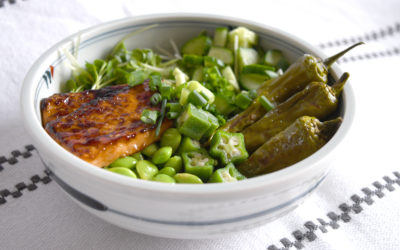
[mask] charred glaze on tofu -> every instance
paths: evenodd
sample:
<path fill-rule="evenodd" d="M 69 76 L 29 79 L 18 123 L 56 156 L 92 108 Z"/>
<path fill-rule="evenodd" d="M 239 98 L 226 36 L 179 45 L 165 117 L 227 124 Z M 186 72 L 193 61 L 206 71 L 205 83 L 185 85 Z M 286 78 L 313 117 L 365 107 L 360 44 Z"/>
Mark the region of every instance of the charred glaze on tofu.
<path fill-rule="evenodd" d="M 154 134 L 157 126 L 143 123 L 140 119 L 143 109 L 161 110 L 159 106 L 152 106 L 150 103 L 150 98 L 154 92 L 150 91 L 147 81 L 145 83 L 132 87 L 125 85 L 119 85 L 107 87 L 97 90 L 90 90 L 77 93 L 56 94 L 41 101 L 41 110 L 43 126 L 47 132 L 53 139 L 70 152 L 88 162 L 100 167 L 105 167 L 117 159 L 140 151 L 146 146 L 151 144 L 160 138 Z M 160 134 L 172 125 L 172 121 L 165 119 L 162 124 Z"/>

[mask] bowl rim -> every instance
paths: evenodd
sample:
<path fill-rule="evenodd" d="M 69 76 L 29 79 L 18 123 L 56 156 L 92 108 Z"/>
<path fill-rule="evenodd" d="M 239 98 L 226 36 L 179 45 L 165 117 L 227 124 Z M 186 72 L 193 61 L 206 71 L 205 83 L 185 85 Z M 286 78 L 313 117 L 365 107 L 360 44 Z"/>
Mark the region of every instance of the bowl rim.
<path fill-rule="evenodd" d="M 83 160 L 69 152 L 57 143 L 47 134 L 36 116 L 35 108 L 32 104 L 37 81 L 33 81 L 40 75 L 38 71 L 41 67 L 42 62 L 50 55 L 58 50 L 60 46 L 83 34 L 98 33 L 107 28 L 121 26 L 138 22 L 167 19 L 179 21 L 194 19 L 203 22 L 217 21 L 225 23 L 239 23 L 250 28 L 255 27 L 268 33 L 282 38 L 293 44 L 300 45 L 319 57 L 325 57 L 324 53 L 317 48 L 300 38 L 274 27 L 260 23 L 240 18 L 212 14 L 190 13 L 170 13 L 166 14 L 154 14 L 131 17 L 98 24 L 75 33 L 63 39 L 44 52 L 32 65 L 25 77 L 21 92 L 21 102 L 22 116 L 25 127 L 33 139 L 34 143 L 38 143 L 38 148 L 46 149 L 60 160 L 68 163 L 73 171 L 78 171 L 82 174 L 90 174 L 100 181 L 104 181 L 129 188 L 145 191 L 156 191 L 161 193 L 202 194 L 224 194 L 234 192 L 246 192 L 270 185 L 277 185 L 307 173 L 317 166 L 320 161 L 338 146 L 350 129 L 354 116 L 355 108 L 354 95 L 350 84 L 346 84 L 342 96 L 345 107 L 343 117 L 343 122 L 333 137 L 319 150 L 305 159 L 281 170 L 269 174 L 263 175 L 232 183 L 220 183 L 203 185 L 187 184 L 168 185 L 164 183 L 138 180 L 108 172 Z M 329 72 L 337 78 L 342 72 L 335 63 Z"/>

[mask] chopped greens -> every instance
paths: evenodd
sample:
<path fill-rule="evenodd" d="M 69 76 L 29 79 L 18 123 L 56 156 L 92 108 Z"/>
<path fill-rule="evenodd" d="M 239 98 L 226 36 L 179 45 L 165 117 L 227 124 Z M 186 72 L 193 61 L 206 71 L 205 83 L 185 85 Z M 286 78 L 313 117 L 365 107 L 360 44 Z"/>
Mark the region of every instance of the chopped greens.
<path fill-rule="evenodd" d="M 159 112 L 155 110 L 144 109 L 141 115 L 141 121 L 147 124 L 155 124 L 159 115 Z"/>
<path fill-rule="evenodd" d="M 257 88 L 283 73 L 290 65 L 281 51 L 272 48 L 264 52 L 259 45 L 257 34 L 243 27 L 230 30 L 226 27 L 215 28 L 214 36 L 210 36 L 204 31 L 197 36 L 188 40 L 180 49 L 172 39 L 168 41 L 172 51 L 160 47 L 127 49 L 124 42 L 131 37 L 156 26 L 151 25 L 126 35 L 117 43 L 105 59 L 98 59 L 81 67 L 77 60 L 77 53 L 71 54 L 68 50 L 63 50 L 70 63 L 73 75 L 65 84 L 67 91 L 76 92 L 87 90 L 96 90 L 110 85 L 127 84 L 132 87 L 144 83 L 148 84 L 151 93 L 150 102 L 154 109 L 143 109 L 140 120 L 155 127 L 155 135 L 159 136 L 164 119 L 174 120 L 174 136 L 161 137 L 161 146 L 174 144 L 175 155 L 168 154 L 165 165 L 155 161 L 152 157 L 159 147 L 157 142 L 148 146 L 142 152 L 144 156 L 139 152 L 134 155 L 125 157 L 125 161 L 135 159 L 136 166 L 131 169 L 140 178 L 154 181 L 176 183 L 230 182 L 244 179 L 234 166 L 249 157 L 244 144 L 243 133 L 228 133 L 218 129 L 230 118 L 248 107 L 256 100 L 260 100 L 261 105 L 268 110 L 273 109 L 274 105 L 264 96 L 257 96 Z M 146 175 L 148 169 L 151 175 Z M 136 160 L 138 153 L 141 157 Z M 159 174 L 157 167 L 161 169 Z"/>
<path fill-rule="evenodd" d="M 161 100 L 166 100 L 166 108 L 170 102 L 184 106 L 190 103 L 212 114 L 222 123 L 241 110 L 246 109 L 257 96 L 250 94 L 265 81 L 278 76 L 281 72 L 287 68 L 288 64 L 282 52 L 276 49 L 270 49 L 264 53 L 258 45 L 258 36 L 252 31 L 242 27 L 231 30 L 225 27 L 217 28 L 213 37 L 204 32 L 186 42 L 180 50 L 172 39 L 169 40 L 172 51 L 157 47 L 153 50 L 146 48 L 127 49 L 124 43 L 126 39 L 152 28 L 157 25 L 150 25 L 125 36 L 118 42 L 105 59 L 98 59 L 92 63 L 86 62 L 85 67 L 80 66 L 75 55 L 66 50 L 64 52 L 70 62 L 73 74 L 71 78 L 65 85 L 69 92 L 78 92 L 83 90 L 96 89 L 111 85 L 124 84 L 135 86 L 148 80 L 150 90 L 156 92 L 151 99 L 152 105 L 160 105 Z M 179 110 L 167 110 L 164 115 L 169 119 L 177 119 L 184 107 Z"/>

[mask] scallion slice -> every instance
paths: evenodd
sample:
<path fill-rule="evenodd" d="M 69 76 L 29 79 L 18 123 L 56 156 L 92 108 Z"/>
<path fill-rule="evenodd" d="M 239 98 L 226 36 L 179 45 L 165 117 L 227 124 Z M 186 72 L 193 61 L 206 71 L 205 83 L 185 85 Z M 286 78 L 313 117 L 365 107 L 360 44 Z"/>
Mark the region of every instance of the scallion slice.
<path fill-rule="evenodd" d="M 267 112 L 273 109 L 274 107 L 275 109 L 275 105 L 268 100 L 264 95 L 263 95 L 259 97 L 259 101 L 263 107 L 264 107 Z"/>
<path fill-rule="evenodd" d="M 154 110 L 152 110 L 146 109 L 142 111 L 141 117 L 141 121 L 147 124 L 155 124 L 157 120 L 159 113 L 158 111 Z"/>

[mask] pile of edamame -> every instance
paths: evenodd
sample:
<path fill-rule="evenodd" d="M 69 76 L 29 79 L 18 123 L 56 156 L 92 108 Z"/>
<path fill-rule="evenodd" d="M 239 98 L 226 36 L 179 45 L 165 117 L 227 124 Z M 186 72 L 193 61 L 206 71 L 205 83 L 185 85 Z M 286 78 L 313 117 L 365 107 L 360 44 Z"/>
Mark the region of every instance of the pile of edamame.
<path fill-rule="evenodd" d="M 206 149 L 201 146 L 200 142 L 189 137 L 184 136 L 175 128 L 169 128 L 163 134 L 160 141 L 152 144 L 143 149 L 142 151 L 129 156 L 123 157 L 116 160 L 105 168 L 111 172 L 137 179 L 167 183 L 177 183 L 200 184 L 205 183 L 232 182 L 244 179 L 246 178 L 238 172 L 232 162 L 222 167 L 221 162 L 209 155 Z"/>

